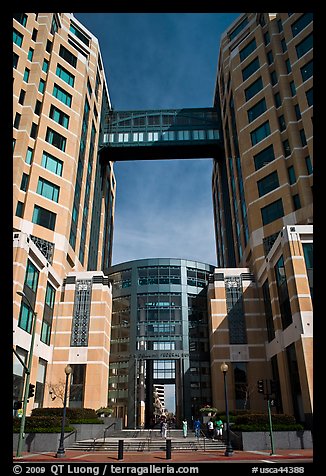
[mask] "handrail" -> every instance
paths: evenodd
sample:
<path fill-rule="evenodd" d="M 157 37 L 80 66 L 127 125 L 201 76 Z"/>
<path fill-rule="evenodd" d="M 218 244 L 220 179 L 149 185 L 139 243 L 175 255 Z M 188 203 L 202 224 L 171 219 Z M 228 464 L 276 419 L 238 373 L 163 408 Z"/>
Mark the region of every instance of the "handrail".
<path fill-rule="evenodd" d="M 64 436 L 64 440 L 70 436 L 74 433 L 75 433 L 75 442 L 76 440 L 77 430 L 75 429 L 73 430 L 68 434 Z"/>
<path fill-rule="evenodd" d="M 116 424 L 116 422 L 113 422 L 113 423 L 109 425 L 109 426 L 104 429 L 103 438 L 104 444 L 105 442 L 106 434 L 107 430 L 113 426 L 117 425 Z"/>

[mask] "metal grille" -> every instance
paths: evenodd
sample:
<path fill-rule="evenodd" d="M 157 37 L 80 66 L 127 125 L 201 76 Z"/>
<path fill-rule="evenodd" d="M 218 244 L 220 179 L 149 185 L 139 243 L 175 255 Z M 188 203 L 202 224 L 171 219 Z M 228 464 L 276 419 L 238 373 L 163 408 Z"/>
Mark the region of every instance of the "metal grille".
<path fill-rule="evenodd" d="M 71 346 L 76 346 L 80 347 L 88 345 L 88 335 L 90 315 L 91 296 L 92 288 L 92 279 L 84 279 L 82 280 L 77 280 L 76 284 L 75 293 L 75 299 L 73 315 L 72 331 L 71 340 Z"/>
<path fill-rule="evenodd" d="M 46 258 L 49 263 L 52 264 L 54 251 L 54 243 L 48 241 L 32 235 L 29 236 Z"/>
<path fill-rule="evenodd" d="M 246 329 L 245 324 L 243 304 L 242 279 L 241 276 L 231 276 L 225 278 L 226 301 L 228 317 L 229 336 L 230 344 L 243 344 L 247 343 Z"/>

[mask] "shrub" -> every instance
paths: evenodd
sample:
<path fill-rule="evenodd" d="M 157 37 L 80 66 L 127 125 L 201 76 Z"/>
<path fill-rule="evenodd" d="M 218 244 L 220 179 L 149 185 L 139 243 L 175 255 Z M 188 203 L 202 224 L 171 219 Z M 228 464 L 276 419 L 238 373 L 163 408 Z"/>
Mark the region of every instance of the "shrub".
<path fill-rule="evenodd" d="M 84 420 L 83 423 L 86 423 L 89 419 L 88 423 L 94 423 L 94 419 L 98 424 L 98 417 L 94 409 L 86 408 L 72 408 L 66 407 L 66 415 L 68 419 L 69 419 L 71 423 L 77 423 L 77 421 Z M 47 408 L 37 408 L 33 409 L 31 415 L 34 416 L 42 416 L 53 417 L 55 416 L 62 417 L 63 412 L 63 408 L 45 407 Z"/>
<path fill-rule="evenodd" d="M 114 409 L 107 407 L 101 407 L 95 411 L 98 416 L 104 414 L 104 416 L 109 416 L 113 414 L 114 413 Z"/>
<path fill-rule="evenodd" d="M 25 433 L 37 433 L 39 432 L 44 433 L 61 433 L 62 419 L 63 418 L 55 416 L 50 417 L 48 416 L 31 416 L 25 418 Z M 17 417 L 13 417 L 13 432 L 17 434 L 20 430 L 21 418 Z M 74 428 L 70 425 L 69 419 L 65 419 L 65 432 L 73 431 Z"/>

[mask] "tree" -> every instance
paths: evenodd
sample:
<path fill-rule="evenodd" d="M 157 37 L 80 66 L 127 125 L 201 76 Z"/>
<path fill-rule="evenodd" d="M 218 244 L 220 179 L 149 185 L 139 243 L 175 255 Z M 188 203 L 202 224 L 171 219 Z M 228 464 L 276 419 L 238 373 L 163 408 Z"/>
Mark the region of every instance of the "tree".
<path fill-rule="evenodd" d="M 45 383 L 49 390 L 49 394 L 51 395 L 52 402 L 53 401 L 57 398 L 62 402 L 62 407 L 64 403 L 65 385 L 65 380 L 59 380 L 59 382 L 55 384 L 49 383 Z"/>

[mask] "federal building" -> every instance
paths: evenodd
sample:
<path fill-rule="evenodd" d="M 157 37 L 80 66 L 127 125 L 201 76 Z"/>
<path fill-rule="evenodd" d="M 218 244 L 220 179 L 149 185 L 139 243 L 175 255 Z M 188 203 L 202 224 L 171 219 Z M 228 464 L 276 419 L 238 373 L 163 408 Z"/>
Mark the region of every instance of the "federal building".
<path fill-rule="evenodd" d="M 206 108 L 125 111 L 113 111 L 98 39 L 70 13 L 16 13 L 13 19 L 13 346 L 13 402 L 22 400 L 25 377 L 21 361 L 27 363 L 33 340 L 30 381 L 36 385 L 35 397 L 28 400 L 27 414 L 35 407 L 61 406 L 56 394 L 64 381 L 67 363 L 73 370 L 69 383 L 69 406 L 91 408 L 110 407 L 126 428 L 149 426 L 157 414 L 157 395 L 164 401 L 164 385 L 173 386 L 175 398 L 174 412 L 177 421 L 195 418 L 205 404 L 224 409 L 222 362 L 228 363 L 229 410 L 264 411 L 266 403 L 257 390 L 257 379 L 273 380 L 276 386 L 274 411 L 291 415 L 310 428 L 313 411 L 313 22 L 313 13 L 245 13 L 240 15 L 221 36 L 215 89 L 211 104 Z M 217 265 L 176 258 L 143 259 L 112 265 L 116 186 L 114 163 L 121 160 L 168 159 L 178 158 L 212 158 L 212 189 Z"/>

